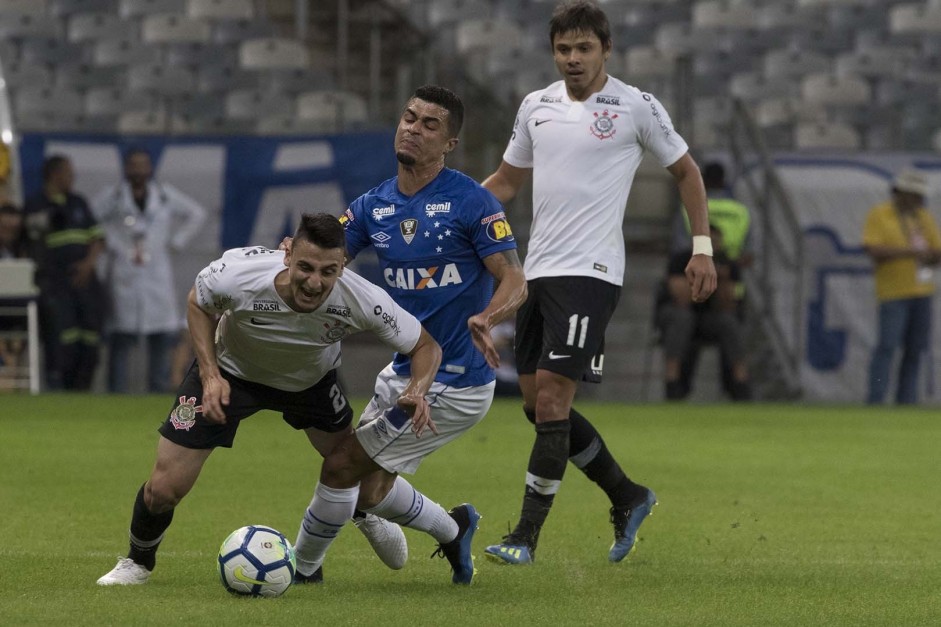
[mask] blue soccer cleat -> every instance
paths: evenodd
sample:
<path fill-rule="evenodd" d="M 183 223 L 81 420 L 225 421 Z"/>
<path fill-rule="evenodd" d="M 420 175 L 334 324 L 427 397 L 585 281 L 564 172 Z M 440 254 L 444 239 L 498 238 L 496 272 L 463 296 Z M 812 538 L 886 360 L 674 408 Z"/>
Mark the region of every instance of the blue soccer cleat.
<path fill-rule="evenodd" d="M 448 513 L 458 525 L 458 533 L 455 539 L 445 544 L 439 544 L 438 548 L 432 556 L 438 555 L 447 558 L 452 568 L 452 583 L 466 585 L 471 584 L 476 573 L 472 552 L 472 541 L 478 526 L 478 522 L 481 517 L 473 505 L 464 503 L 451 509 Z"/>
<path fill-rule="evenodd" d="M 490 560 L 501 564 L 520 565 L 533 563 L 534 559 L 534 551 L 524 542 L 520 542 L 511 538 L 511 536 L 506 536 L 503 543 L 489 546 L 485 550 L 485 556 Z"/>
<path fill-rule="evenodd" d="M 651 514 L 653 506 L 657 504 L 657 500 L 653 491 L 646 489 L 647 493 L 644 499 L 627 508 L 611 508 L 611 521 L 614 526 L 615 540 L 610 549 L 609 558 L 610 562 L 620 562 L 634 549 L 638 529 L 647 516 Z"/>

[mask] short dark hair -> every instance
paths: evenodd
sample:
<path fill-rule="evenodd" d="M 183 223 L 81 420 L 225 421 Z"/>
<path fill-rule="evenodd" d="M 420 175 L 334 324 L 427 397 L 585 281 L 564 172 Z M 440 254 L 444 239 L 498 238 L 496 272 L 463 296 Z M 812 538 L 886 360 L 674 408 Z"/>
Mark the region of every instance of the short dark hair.
<path fill-rule="evenodd" d="M 718 162 L 709 162 L 703 167 L 702 176 L 705 187 L 715 189 L 725 187 L 725 170 L 722 164 Z"/>
<path fill-rule="evenodd" d="M 456 137 L 462 128 L 464 116 L 464 105 L 461 99 L 458 95 L 446 88 L 435 85 L 425 85 L 420 87 L 414 92 L 413 97 L 438 105 L 448 111 L 448 129 L 451 137 Z"/>
<path fill-rule="evenodd" d="M 70 163 L 69 157 L 59 154 L 54 154 L 45 159 L 42 166 L 42 178 L 44 182 L 48 182 L 52 176 L 56 174 L 59 170 L 61 168 Z"/>
<path fill-rule="evenodd" d="M 337 248 L 345 250 L 346 246 L 344 229 L 338 218 L 330 214 L 322 213 L 307 213 L 303 214 L 294 236 L 294 240 L 303 239 L 323 249 L 333 249 Z"/>
<path fill-rule="evenodd" d="M 587 0 L 577 0 L 573 2 L 563 2 L 556 7 L 549 22 L 550 28 L 549 33 L 550 47 L 554 47 L 555 36 L 570 32 L 588 32 L 593 33 L 597 36 L 605 50 L 610 49 L 612 41 L 609 21 L 603 10 L 594 3 Z"/>
<path fill-rule="evenodd" d="M 142 146 L 136 145 L 128 148 L 124 153 L 123 158 L 123 162 L 125 165 L 129 162 L 130 158 L 136 155 L 144 155 L 148 157 L 152 162 L 152 157 L 149 151 Z"/>

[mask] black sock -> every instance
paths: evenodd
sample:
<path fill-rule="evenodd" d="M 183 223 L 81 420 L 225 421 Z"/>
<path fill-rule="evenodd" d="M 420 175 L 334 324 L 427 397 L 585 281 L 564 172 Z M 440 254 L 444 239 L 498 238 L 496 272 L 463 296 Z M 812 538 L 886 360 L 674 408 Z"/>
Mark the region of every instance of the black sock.
<path fill-rule="evenodd" d="M 517 528 L 517 532 L 521 532 L 526 536 L 530 546 L 534 548 L 538 533 L 548 514 L 564 474 L 567 458 L 569 435 L 569 421 L 564 420 L 536 424 L 536 436 L 528 466 L 528 473 L 520 523 Z"/>
<path fill-rule="evenodd" d="M 172 520 L 174 509 L 158 514 L 154 514 L 149 511 L 144 501 L 144 486 L 142 485 L 137 495 L 134 505 L 130 530 L 130 546 L 128 557 L 137 563 L 152 571 L 155 567 L 156 553 L 165 532 Z"/>
<path fill-rule="evenodd" d="M 608 450 L 601 436 L 591 423 L 573 408 L 570 412 L 569 421 L 571 425 L 570 436 L 569 460 L 606 493 L 614 507 L 625 507 L 646 496 L 646 489 L 630 480 Z"/>

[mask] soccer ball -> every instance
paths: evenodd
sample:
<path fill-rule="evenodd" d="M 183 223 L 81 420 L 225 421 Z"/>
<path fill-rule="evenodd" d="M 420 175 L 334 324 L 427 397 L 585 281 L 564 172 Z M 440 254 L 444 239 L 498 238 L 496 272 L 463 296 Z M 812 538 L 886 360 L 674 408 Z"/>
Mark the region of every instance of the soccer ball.
<path fill-rule="evenodd" d="M 294 549 L 283 534 L 272 528 L 261 525 L 250 525 L 238 529 L 230 534 L 221 545 L 218 558 L 219 573 L 224 586 L 230 593 L 252 596 L 277 597 L 284 593 L 292 584 L 296 566 Z"/>

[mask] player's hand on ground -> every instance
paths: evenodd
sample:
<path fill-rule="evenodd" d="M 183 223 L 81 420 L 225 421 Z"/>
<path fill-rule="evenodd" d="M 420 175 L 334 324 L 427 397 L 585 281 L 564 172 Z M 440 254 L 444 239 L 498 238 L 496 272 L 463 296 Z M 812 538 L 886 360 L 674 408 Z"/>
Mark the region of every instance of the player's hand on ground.
<path fill-rule="evenodd" d="M 701 254 L 699 255 L 693 255 L 686 267 L 685 274 L 689 282 L 691 290 L 691 297 L 693 302 L 703 302 L 710 297 L 715 290 L 717 285 L 717 273 L 711 256 Z"/>
<path fill-rule="evenodd" d="M 467 324 L 471 334 L 474 345 L 483 355 L 488 364 L 492 368 L 497 368 L 500 364 L 500 359 L 499 354 L 495 346 L 490 332 L 490 328 L 485 317 L 480 315 L 475 315 L 468 319 Z"/>
<path fill-rule="evenodd" d="M 293 239 L 292 237 L 284 237 L 278 246 L 278 250 L 283 251 L 289 251 L 291 247 Z"/>
<path fill-rule="evenodd" d="M 226 420 L 224 409 L 229 403 L 230 397 L 230 387 L 228 381 L 224 379 L 221 375 L 214 375 L 202 379 L 203 394 L 201 402 L 203 414 L 210 422 L 217 424 L 224 424 Z"/>
<path fill-rule="evenodd" d="M 405 411 L 411 416 L 412 430 L 415 434 L 417 438 L 420 438 L 426 428 L 436 435 L 438 434 L 438 430 L 432 419 L 431 414 L 430 406 L 426 399 L 422 396 L 418 397 L 411 395 L 401 395 L 397 403 L 399 407 Z"/>

